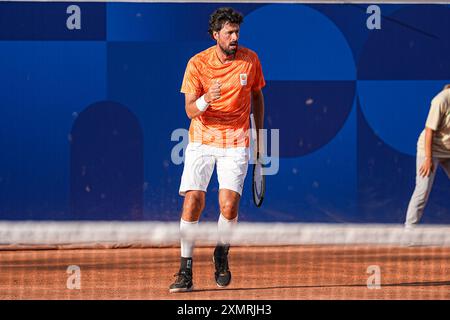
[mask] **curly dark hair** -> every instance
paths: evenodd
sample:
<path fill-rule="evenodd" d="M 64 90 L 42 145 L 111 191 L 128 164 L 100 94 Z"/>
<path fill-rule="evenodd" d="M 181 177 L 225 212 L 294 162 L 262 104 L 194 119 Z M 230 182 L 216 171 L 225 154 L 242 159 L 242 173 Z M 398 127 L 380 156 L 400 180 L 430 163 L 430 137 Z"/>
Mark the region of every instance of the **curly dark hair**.
<path fill-rule="evenodd" d="M 220 31 L 227 22 L 240 25 L 244 21 L 243 15 L 239 12 L 230 7 L 222 7 L 213 12 L 210 17 L 208 31 L 211 37 L 213 37 L 213 32 Z"/>

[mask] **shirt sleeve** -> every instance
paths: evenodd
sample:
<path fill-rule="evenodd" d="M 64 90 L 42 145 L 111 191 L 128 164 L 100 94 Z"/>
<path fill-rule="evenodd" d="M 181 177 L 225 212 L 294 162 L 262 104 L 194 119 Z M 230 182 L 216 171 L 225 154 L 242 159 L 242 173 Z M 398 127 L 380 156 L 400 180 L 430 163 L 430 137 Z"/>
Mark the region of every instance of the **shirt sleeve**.
<path fill-rule="evenodd" d="M 255 68 L 256 66 L 256 73 L 252 86 L 252 91 L 256 91 L 259 90 L 265 86 L 265 81 L 262 70 L 261 64 L 258 57 L 256 57 Z"/>
<path fill-rule="evenodd" d="M 186 94 L 194 94 L 198 96 L 202 95 L 202 86 L 198 70 L 194 63 L 193 59 L 190 59 L 187 65 L 184 76 L 181 88 L 181 92 Z"/>
<path fill-rule="evenodd" d="M 433 99 L 427 119 L 426 123 L 426 127 L 431 129 L 435 132 L 438 128 L 440 123 L 441 117 L 441 107 L 442 101 L 439 100 L 441 99 Z"/>

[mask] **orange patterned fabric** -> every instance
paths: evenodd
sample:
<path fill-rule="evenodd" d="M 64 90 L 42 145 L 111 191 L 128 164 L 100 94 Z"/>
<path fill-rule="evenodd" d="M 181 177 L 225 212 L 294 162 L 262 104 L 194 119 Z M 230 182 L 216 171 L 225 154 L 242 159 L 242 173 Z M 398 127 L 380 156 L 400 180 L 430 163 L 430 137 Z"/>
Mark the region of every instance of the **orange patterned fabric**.
<path fill-rule="evenodd" d="M 234 60 L 224 64 L 218 58 L 215 45 L 203 51 L 191 58 L 187 65 L 181 89 L 181 93 L 193 94 L 199 97 L 206 93 L 214 81 L 218 80 L 221 84 L 221 98 L 213 102 L 202 115 L 192 119 L 189 131 L 189 142 L 196 142 L 222 148 L 249 146 L 249 140 L 247 132 L 249 128 L 249 117 L 251 110 L 251 91 L 256 91 L 265 86 L 261 65 L 257 54 L 251 50 L 240 46 Z"/>

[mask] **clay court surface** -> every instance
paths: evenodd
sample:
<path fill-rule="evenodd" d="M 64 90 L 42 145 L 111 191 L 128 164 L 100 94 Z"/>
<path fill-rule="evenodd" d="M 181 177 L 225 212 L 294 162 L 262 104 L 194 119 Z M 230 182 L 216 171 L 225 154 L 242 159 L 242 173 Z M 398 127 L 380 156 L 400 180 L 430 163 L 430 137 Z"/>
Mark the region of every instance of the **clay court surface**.
<path fill-rule="evenodd" d="M 178 299 L 203 299 L 207 300 L 224 299 L 274 299 L 278 300 L 291 299 L 450 299 L 450 248 L 438 247 L 359 247 L 337 246 L 285 246 L 281 247 L 232 247 L 230 253 L 230 265 L 233 276 L 232 284 L 224 289 L 218 288 L 214 282 L 212 257 L 213 247 L 196 248 L 194 259 L 194 291 L 189 293 L 168 294 L 168 286 L 173 280 L 179 264 L 179 248 L 134 248 L 112 249 L 0 250 L 0 299 Z M 71 264 L 80 267 L 81 289 L 67 289 L 67 281 L 70 276 L 66 271 Z M 379 266 L 381 273 L 381 289 L 371 289 L 367 288 L 369 266 Z"/>

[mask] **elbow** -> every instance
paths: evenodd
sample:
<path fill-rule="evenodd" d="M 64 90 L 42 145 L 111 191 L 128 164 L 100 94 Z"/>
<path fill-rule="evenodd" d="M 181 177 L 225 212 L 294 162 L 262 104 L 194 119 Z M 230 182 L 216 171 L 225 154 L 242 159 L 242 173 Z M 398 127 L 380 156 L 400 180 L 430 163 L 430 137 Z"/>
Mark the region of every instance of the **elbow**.
<path fill-rule="evenodd" d="M 185 110 L 188 118 L 191 120 L 201 115 L 203 112 L 200 111 L 197 107 L 194 100 L 194 102 L 185 105 Z"/>
<path fill-rule="evenodd" d="M 187 117 L 191 120 L 197 117 L 197 115 L 191 113 L 187 111 L 186 110 Z"/>
<path fill-rule="evenodd" d="M 186 104 L 185 109 L 187 117 L 191 120 L 193 119 L 193 116 L 189 110 L 188 106 Z"/>

